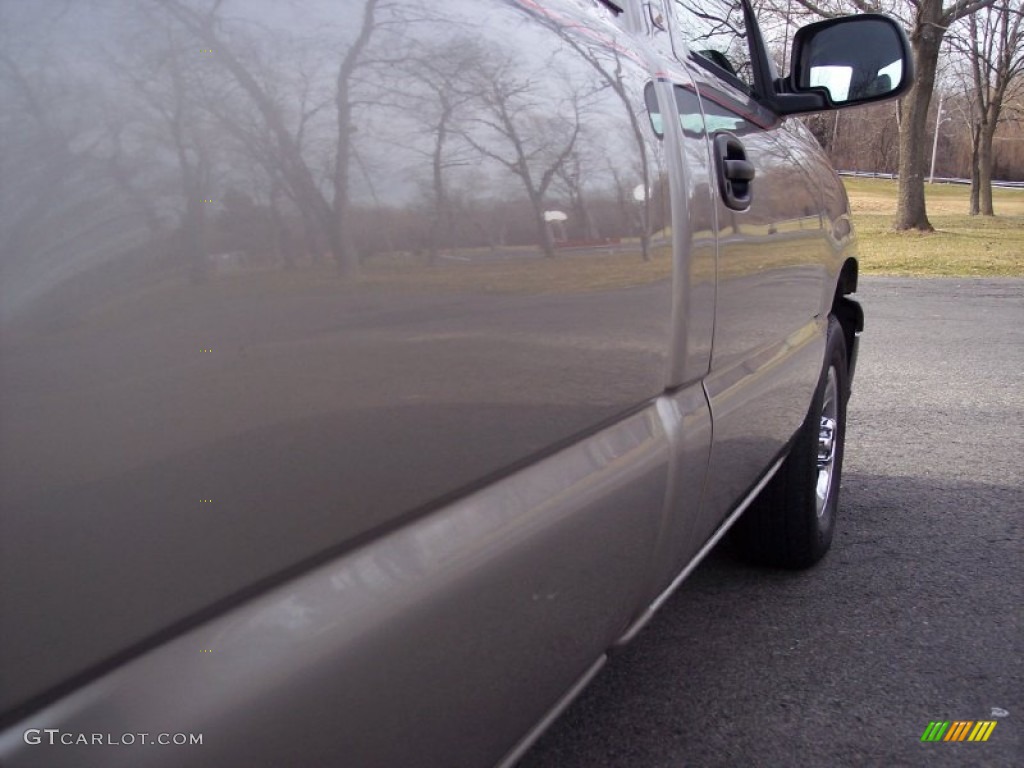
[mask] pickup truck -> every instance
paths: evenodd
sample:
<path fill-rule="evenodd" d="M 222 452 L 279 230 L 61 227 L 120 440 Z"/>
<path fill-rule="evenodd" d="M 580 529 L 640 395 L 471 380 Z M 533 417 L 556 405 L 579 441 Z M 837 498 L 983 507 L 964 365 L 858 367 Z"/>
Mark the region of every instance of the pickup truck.
<path fill-rule="evenodd" d="M 0 270 L 0 612 L 0 764 L 7 766 L 511 766 L 620 645 L 629 640 L 726 532 L 744 555 L 774 567 L 808 568 L 827 552 L 836 523 L 846 412 L 863 315 L 856 301 L 857 263 L 845 190 L 799 115 L 894 98 L 911 85 L 907 37 L 885 16 L 865 15 L 808 24 L 790 38 L 763 34 L 748 0 L 159 0 L 5 4 L 0 59 Z"/>

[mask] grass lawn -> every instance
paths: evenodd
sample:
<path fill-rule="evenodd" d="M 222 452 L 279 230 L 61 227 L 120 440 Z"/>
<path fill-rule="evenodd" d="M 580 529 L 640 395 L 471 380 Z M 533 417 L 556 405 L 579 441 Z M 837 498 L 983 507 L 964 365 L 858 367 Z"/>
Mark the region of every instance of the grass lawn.
<path fill-rule="evenodd" d="M 893 232 L 891 228 L 896 208 L 897 181 L 845 178 L 858 239 L 861 274 L 940 276 L 1024 276 L 1024 189 L 994 189 L 995 217 L 968 216 L 969 188 L 965 185 L 925 185 L 928 215 L 937 232 L 926 234 Z"/>

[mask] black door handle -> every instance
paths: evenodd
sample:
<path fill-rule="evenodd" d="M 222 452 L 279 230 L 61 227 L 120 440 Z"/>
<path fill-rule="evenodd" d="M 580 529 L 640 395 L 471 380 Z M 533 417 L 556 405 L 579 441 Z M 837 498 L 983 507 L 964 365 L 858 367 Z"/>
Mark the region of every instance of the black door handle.
<path fill-rule="evenodd" d="M 726 206 L 734 210 L 743 211 L 749 209 L 752 199 L 752 183 L 756 174 L 755 166 L 747 160 L 745 149 L 740 141 L 734 134 L 727 132 L 720 132 L 714 135 L 714 147 L 720 192 Z"/>

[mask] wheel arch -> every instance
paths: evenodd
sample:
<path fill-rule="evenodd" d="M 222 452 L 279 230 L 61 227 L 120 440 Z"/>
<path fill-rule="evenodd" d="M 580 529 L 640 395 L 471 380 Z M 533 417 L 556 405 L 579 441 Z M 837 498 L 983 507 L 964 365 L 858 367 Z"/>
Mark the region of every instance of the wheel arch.
<path fill-rule="evenodd" d="M 830 311 L 840 322 L 845 340 L 848 370 L 846 394 L 848 398 L 851 389 L 857 356 L 858 338 L 864 327 L 864 313 L 859 303 L 848 296 L 856 291 L 858 286 L 859 269 L 857 260 L 851 257 L 846 259 L 840 272 Z"/>

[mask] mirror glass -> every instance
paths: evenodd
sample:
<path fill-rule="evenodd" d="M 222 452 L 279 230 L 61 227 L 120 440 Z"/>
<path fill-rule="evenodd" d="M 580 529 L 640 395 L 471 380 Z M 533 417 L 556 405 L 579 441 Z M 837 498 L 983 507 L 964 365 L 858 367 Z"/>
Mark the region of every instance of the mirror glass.
<path fill-rule="evenodd" d="M 902 40 L 893 25 L 883 20 L 849 18 L 814 31 L 804 41 L 800 55 L 800 70 L 797 74 L 797 85 L 800 90 L 817 87 L 827 88 L 833 104 L 845 104 L 882 97 L 897 89 L 901 85 L 904 74 Z"/>

